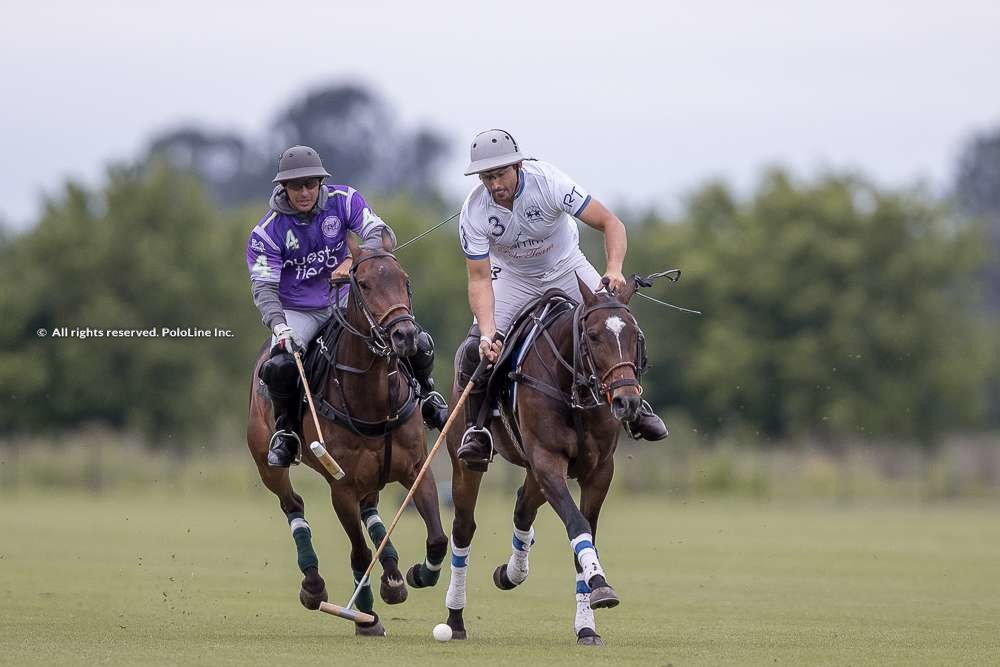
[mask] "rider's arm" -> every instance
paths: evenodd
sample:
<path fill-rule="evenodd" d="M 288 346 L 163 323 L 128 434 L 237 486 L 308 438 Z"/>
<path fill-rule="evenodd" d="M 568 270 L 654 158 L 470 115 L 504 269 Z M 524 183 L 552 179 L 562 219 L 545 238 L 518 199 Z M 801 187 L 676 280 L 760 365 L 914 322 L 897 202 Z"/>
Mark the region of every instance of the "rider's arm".
<path fill-rule="evenodd" d="M 624 286 L 623 265 L 627 247 L 627 240 L 625 227 L 621 220 L 598 200 L 592 198 L 586 206 L 577 217 L 587 225 L 604 233 L 606 260 L 606 276 L 611 279 L 611 287 L 616 290 Z"/>
<path fill-rule="evenodd" d="M 494 315 L 494 295 L 492 285 L 491 265 L 489 259 L 467 259 L 469 305 L 477 320 L 480 330 L 481 336 L 492 337 L 496 331 Z"/>
<path fill-rule="evenodd" d="M 271 222 L 272 215 L 256 226 L 248 239 L 246 259 L 251 282 L 251 291 L 254 302 L 261 315 L 262 323 L 270 330 L 286 321 L 279 294 L 279 284 L 283 263 L 281 249 L 267 229 L 267 225 Z"/>

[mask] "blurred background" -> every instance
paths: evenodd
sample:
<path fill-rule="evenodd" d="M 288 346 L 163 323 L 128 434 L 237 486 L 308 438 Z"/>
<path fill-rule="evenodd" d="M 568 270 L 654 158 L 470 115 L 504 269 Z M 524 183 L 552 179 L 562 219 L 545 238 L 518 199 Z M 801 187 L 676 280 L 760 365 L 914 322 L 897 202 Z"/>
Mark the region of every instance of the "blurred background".
<path fill-rule="evenodd" d="M 651 366 L 645 394 L 671 426 L 672 438 L 661 444 L 622 442 L 616 490 L 670 497 L 733 495 L 759 499 L 897 497 L 922 502 L 1000 492 L 1000 342 L 1000 87 L 995 86 L 1000 10 L 994 2 L 772 3 L 574 3 L 573 7 L 428 3 L 403 7 L 383 2 L 287 5 L 178 0 L 165 10 L 132 3 L 49 3 L 6 10 L 0 38 L 4 110 L 0 123 L 0 493 L 61 488 L 99 492 L 160 486 L 171 490 L 263 495 L 243 435 L 253 356 L 266 335 L 251 300 L 244 256 L 247 234 L 265 211 L 278 152 L 296 142 L 316 147 L 337 182 L 356 186 L 404 241 L 453 214 L 476 181 L 461 175 L 473 133 L 493 126 L 508 129 L 530 156 L 553 162 L 619 213 L 630 231 L 626 273 L 682 268 L 682 281 L 649 289 L 649 295 L 704 312 L 699 318 L 637 299 L 633 308 L 647 336 Z M 450 384 L 452 355 L 469 322 L 463 259 L 453 222 L 399 254 L 413 279 L 415 312 L 438 343 L 438 385 Z M 50 335 L 60 329 L 230 329 L 233 337 L 126 339 Z M 602 238 L 584 228 L 584 250 L 603 269 Z M 499 465 L 490 482 L 510 491 L 515 473 Z"/>

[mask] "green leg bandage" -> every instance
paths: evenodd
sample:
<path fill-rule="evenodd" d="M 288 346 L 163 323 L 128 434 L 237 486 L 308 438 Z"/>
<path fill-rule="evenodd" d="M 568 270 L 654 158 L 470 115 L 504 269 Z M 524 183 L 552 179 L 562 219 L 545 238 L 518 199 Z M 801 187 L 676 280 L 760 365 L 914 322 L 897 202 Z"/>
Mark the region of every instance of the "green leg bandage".
<path fill-rule="evenodd" d="M 309 525 L 301 512 L 292 512 L 288 517 L 290 527 L 297 551 L 297 558 L 299 569 L 304 573 L 311 568 L 318 568 L 318 558 L 313 547 L 311 537 L 311 530 Z"/>
<path fill-rule="evenodd" d="M 369 507 L 362 510 L 361 515 L 374 546 L 377 548 L 386 535 L 387 531 L 376 507 Z M 390 540 L 383 551 L 380 555 L 379 560 L 383 565 L 387 559 L 399 560 L 398 553 Z"/>
<path fill-rule="evenodd" d="M 367 613 L 372 613 L 374 600 L 370 584 L 366 582 L 365 586 L 362 587 L 355 601 L 354 609 Z M 356 587 L 364 573 L 361 571 L 353 571 L 353 575 Z"/>

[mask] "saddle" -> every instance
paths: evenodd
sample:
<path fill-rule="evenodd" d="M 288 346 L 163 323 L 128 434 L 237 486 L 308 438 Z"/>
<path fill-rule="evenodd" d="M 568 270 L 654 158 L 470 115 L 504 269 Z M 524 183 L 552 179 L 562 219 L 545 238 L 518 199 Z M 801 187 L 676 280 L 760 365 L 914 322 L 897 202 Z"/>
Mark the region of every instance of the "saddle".
<path fill-rule="evenodd" d="M 494 406 L 500 404 L 509 415 L 514 416 L 516 411 L 516 394 L 519 383 L 532 384 L 531 378 L 521 375 L 520 370 L 527 353 L 540 335 L 565 313 L 572 312 L 577 306 L 576 302 L 562 290 L 552 288 L 525 305 L 514 319 L 504 340 L 504 346 L 487 382 L 485 399 L 476 424 L 482 428 Z M 520 440 L 515 424 L 510 424 L 516 440 Z M 541 385 L 546 394 L 555 393 L 546 385 Z M 568 401 L 564 395 L 552 396 L 563 401 Z"/>

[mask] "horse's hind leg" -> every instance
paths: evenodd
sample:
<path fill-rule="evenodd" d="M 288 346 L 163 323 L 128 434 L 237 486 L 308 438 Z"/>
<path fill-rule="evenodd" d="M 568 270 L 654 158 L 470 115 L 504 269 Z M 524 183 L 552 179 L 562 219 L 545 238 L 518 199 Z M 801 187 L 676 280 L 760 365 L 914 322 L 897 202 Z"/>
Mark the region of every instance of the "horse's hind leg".
<path fill-rule="evenodd" d="M 257 461 L 258 471 L 265 486 L 278 496 L 281 509 L 286 515 L 296 547 L 298 566 L 304 577 L 301 583 L 299 598 L 303 606 L 311 610 L 319 609 L 320 603 L 328 599 L 325 583 L 318 570 L 318 558 L 312 544 L 311 528 L 304 516 L 304 500 L 292 489 L 288 469 L 270 467 L 263 459 Z"/>
<path fill-rule="evenodd" d="M 545 503 L 545 498 L 538 484 L 529 471 L 522 486 L 518 489 L 513 517 L 512 553 L 507 563 L 498 566 L 493 573 L 493 580 L 496 586 L 502 590 L 509 590 L 524 582 L 529 574 L 528 557 L 534 541 L 533 523 L 537 514 L 537 510 Z"/>
<path fill-rule="evenodd" d="M 425 560 L 410 567 L 406 576 L 407 583 L 415 588 L 422 588 L 436 585 L 447 550 L 448 540 L 442 528 L 436 483 L 432 472 L 429 468 L 413 496 L 413 501 L 425 525 L 427 533 Z M 407 481 L 406 487 L 411 487 L 418 471 L 413 470 L 413 479 Z"/>
<path fill-rule="evenodd" d="M 583 574 L 583 569 L 578 558 L 574 554 L 574 563 L 576 570 L 576 609 L 574 623 L 578 644 L 603 646 L 603 641 L 597 632 L 593 609 L 591 605 L 591 590 Z M 581 511 L 591 526 L 592 535 L 596 544 L 597 525 L 600 511 L 607 494 L 613 474 L 613 460 L 609 465 L 589 477 L 586 481 L 581 483 Z"/>
<path fill-rule="evenodd" d="M 535 448 L 532 464 L 532 471 L 538 481 L 547 501 L 551 504 L 566 526 L 571 546 L 582 568 L 584 580 L 591 589 L 590 603 L 591 609 L 615 607 L 619 604 L 618 596 L 606 580 L 605 573 L 600 563 L 593 541 L 592 529 L 589 521 L 575 504 L 566 483 L 567 464 L 565 458 L 543 449 L 539 446 Z"/>
<path fill-rule="evenodd" d="M 362 579 L 371 561 L 372 553 L 367 544 L 361 522 L 358 499 L 352 492 L 331 487 L 333 504 L 338 517 L 351 543 L 351 552 L 350 559 L 354 582 L 352 593 Z M 367 624 L 358 623 L 355 627 L 355 634 L 365 636 L 385 636 L 385 630 L 373 608 L 374 600 L 369 580 L 361 588 L 353 606 L 358 610 L 373 615 L 376 620 Z"/>
<path fill-rule="evenodd" d="M 391 540 L 388 540 L 386 546 L 380 555 L 379 560 L 383 570 L 380 586 L 380 596 L 383 601 L 390 605 L 403 603 L 409 595 L 403 577 L 398 567 L 399 556 Z M 374 492 L 363 498 L 360 504 L 361 518 L 376 549 L 386 536 L 387 530 L 378 512 L 378 493 Z"/>

